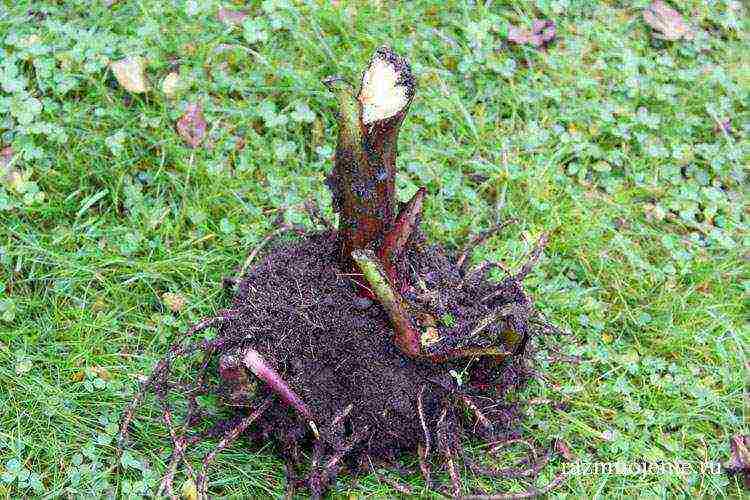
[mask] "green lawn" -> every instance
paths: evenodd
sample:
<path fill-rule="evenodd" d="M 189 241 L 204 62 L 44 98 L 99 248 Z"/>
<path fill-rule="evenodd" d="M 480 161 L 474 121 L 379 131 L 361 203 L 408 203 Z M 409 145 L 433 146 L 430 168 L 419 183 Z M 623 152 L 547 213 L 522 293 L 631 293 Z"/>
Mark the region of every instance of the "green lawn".
<path fill-rule="evenodd" d="M 313 226 L 300 204 L 313 197 L 331 217 L 330 197 L 323 183 L 335 144 L 334 101 L 319 81 L 336 73 L 353 79 L 377 45 L 389 44 L 411 61 L 419 82 L 418 94 L 400 134 L 399 198 L 406 199 L 424 184 L 428 190 L 424 228 L 432 238 L 453 249 L 496 220 L 516 217 L 520 223 L 493 239 L 473 256 L 518 265 L 543 231 L 552 233 L 546 255 L 527 282 L 540 310 L 572 336 L 562 338 L 561 352 L 581 357 L 580 364 L 540 363 L 543 378 L 531 384 L 519 398 L 566 402 L 567 411 L 532 404 L 525 426 L 526 435 L 545 446 L 560 436 L 582 462 L 688 461 L 692 466 L 728 459 L 730 435 L 749 432 L 748 381 L 750 262 L 748 225 L 748 167 L 750 156 L 750 20 L 747 3 L 733 1 L 673 1 L 696 32 L 692 40 L 655 41 L 640 13 L 649 2 L 562 0 L 512 1 L 275 1 L 223 4 L 250 13 L 242 26 L 217 21 L 218 0 L 121 0 L 109 8 L 103 0 L 0 1 L 0 197 L 0 496 L 125 495 L 153 491 L 169 453 L 169 439 L 150 400 L 136 422 L 125 474 L 118 471 L 114 452 L 118 415 L 173 338 L 192 322 L 229 304 L 220 282 L 271 229 L 273 219 L 284 209 L 288 220 Z M 553 495 L 741 496 L 740 482 L 720 474 L 621 475 L 601 473 L 571 476 Z M 281 495 L 284 490 L 283 468 L 270 449 L 247 451 L 239 445 L 222 454 L 212 472 L 211 492 L 229 495 Z M 529 26 L 535 17 L 555 20 L 558 38 L 545 50 L 506 44 L 509 24 Z M 119 86 L 107 65 L 126 56 L 144 57 L 150 91 L 132 95 Z M 185 145 L 174 125 L 191 102 L 201 102 L 209 125 L 205 142 L 195 150 Z M 393 495 L 397 492 L 374 475 L 337 484 L 337 495 Z M 466 485 L 497 491 L 521 491 L 523 483 L 478 479 L 466 474 Z M 180 294 L 187 303 L 177 314 L 165 307 L 164 292 Z M 175 70 L 181 83 L 172 98 L 165 96 L 161 82 Z M 556 459 L 536 483 L 542 485 L 564 466 Z M 426 491 L 418 477 L 404 478 L 418 493 Z"/>

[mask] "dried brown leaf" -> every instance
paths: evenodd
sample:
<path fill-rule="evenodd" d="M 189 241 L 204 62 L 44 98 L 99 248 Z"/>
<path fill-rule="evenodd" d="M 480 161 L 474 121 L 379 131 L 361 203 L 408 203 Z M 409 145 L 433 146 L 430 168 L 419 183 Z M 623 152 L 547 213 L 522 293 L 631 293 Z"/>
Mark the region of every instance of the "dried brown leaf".
<path fill-rule="evenodd" d="M 730 442 L 731 452 L 730 459 L 722 465 L 728 474 L 742 474 L 746 489 L 750 489 L 750 435 L 741 435 L 739 434 L 732 437 Z"/>
<path fill-rule="evenodd" d="M 555 450 L 565 459 L 569 461 L 575 460 L 575 455 L 571 451 L 568 445 L 565 441 L 561 439 L 557 439 L 555 443 Z"/>
<path fill-rule="evenodd" d="M 681 14 L 661 0 L 655 0 L 643 12 L 644 21 L 653 29 L 653 36 L 656 38 L 671 41 L 675 41 L 681 39 L 689 40 L 693 38 L 694 34 L 690 27 L 685 21 Z"/>
<path fill-rule="evenodd" d="M 192 103 L 188 105 L 184 114 L 177 122 L 177 130 L 179 134 L 187 144 L 193 148 L 197 148 L 201 144 L 205 137 L 206 133 L 206 123 L 203 114 L 201 105 L 198 103 Z"/>
<path fill-rule="evenodd" d="M 241 25 L 248 16 L 248 14 L 244 12 L 240 11 L 235 11 L 224 7 L 220 7 L 217 13 L 217 19 L 221 22 L 225 24 L 230 26 L 234 26 Z"/>
<path fill-rule="evenodd" d="M 134 93 L 144 93 L 149 89 L 146 81 L 143 58 L 137 57 L 129 57 L 112 63 L 111 68 L 119 84 L 128 91 Z"/>
<path fill-rule="evenodd" d="M 537 19 L 533 22 L 531 30 L 512 25 L 509 28 L 507 41 L 520 45 L 524 44 L 539 47 L 545 46 L 555 39 L 556 35 L 556 26 L 554 21 Z"/>
<path fill-rule="evenodd" d="M 2 174 L 6 174 L 6 169 L 10 163 L 13 157 L 14 153 L 12 147 L 8 146 L 7 147 L 0 149 L 0 171 Z"/>
<path fill-rule="evenodd" d="M 179 294 L 167 292 L 162 295 L 162 299 L 169 309 L 174 312 L 179 312 L 185 307 L 186 301 L 184 297 Z"/>
<path fill-rule="evenodd" d="M 98 366 L 95 366 L 91 368 L 91 370 L 97 377 L 103 380 L 108 381 L 112 379 L 112 377 L 110 373 L 106 368 Z"/>

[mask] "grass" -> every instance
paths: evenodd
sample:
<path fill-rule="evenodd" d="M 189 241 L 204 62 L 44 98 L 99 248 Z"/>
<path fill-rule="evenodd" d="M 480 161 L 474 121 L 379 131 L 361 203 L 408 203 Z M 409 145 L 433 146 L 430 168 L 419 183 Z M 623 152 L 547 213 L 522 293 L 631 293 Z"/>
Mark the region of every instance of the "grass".
<path fill-rule="evenodd" d="M 655 42 L 640 15 L 647 2 L 556 0 L 475 2 L 253 1 L 245 25 L 227 26 L 216 20 L 217 0 L 122 0 L 108 9 L 103 2 L 34 0 L 0 3 L 0 148 L 12 146 L 15 156 L 0 188 L 0 496 L 136 495 L 151 491 L 163 468 L 169 442 L 152 402 L 140 413 L 124 473 L 117 472 L 114 450 L 118 414 L 176 334 L 229 302 L 219 283 L 271 229 L 271 221 L 283 210 L 290 221 L 310 224 L 299 204 L 313 197 L 331 214 L 324 181 L 334 146 L 333 100 L 319 81 L 335 73 L 354 78 L 375 47 L 386 42 L 411 60 L 419 80 L 419 93 L 401 133 L 398 187 L 401 200 L 427 185 L 425 228 L 432 238 L 454 248 L 495 220 L 516 217 L 521 222 L 485 245 L 473 259 L 500 259 L 517 267 L 539 233 L 552 232 L 546 256 L 527 282 L 541 310 L 567 332 L 561 351 L 581 357 L 581 364 L 542 362 L 543 377 L 518 397 L 565 402 L 567 410 L 531 405 L 524 431 L 543 444 L 562 436 L 581 462 L 685 461 L 692 465 L 727 460 L 730 435 L 750 432 L 748 413 L 748 162 L 750 155 L 750 22 L 741 2 L 673 2 L 698 32 L 693 41 Z M 574 474 L 554 496 L 741 496 L 739 480 L 700 472 L 685 474 Z M 231 496 L 283 494 L 283 469 L 270 450 L 236 446 L 220 456 L 211 476 L 213 492 Z M 509 23 L 527 25 L 536 17 L 555 19 L 558 39 L 545 51 L 503 44 Z M 114 80 L 107 63 L 133 54 L 145 57 L 152 91 L 130 96 Z M 198 101 L 205 109 L 210 147 L 188 148 L 173 127 L 188 103 Z M 392 488 L 373 474 L 356 483 L 344 480 L 336 487 L 340 495 L 394 495 Z M 466 485 L 504 491 L 522 488 L 513 481 L 488 482 L 466 475 Z M 161 91 L 162 79 L 177 69 L 182 87 L 172 100 Z M 174 314 L 161 298 L 166 291 L 185 298 L 185 306 Z M 563 466 L 558 460 L 543 473 L 540 485 Z M 715 129 L 725 118 L 732 122 L 728 134 Z M 406 480 L 420 493 L 425 486 L 415 476 Z"/>

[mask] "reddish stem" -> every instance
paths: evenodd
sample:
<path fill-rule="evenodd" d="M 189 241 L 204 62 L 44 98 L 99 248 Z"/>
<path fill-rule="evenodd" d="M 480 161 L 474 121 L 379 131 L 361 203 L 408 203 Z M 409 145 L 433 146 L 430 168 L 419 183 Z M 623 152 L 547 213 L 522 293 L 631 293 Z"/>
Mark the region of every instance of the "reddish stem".
<path fill-rule="evenodd" d="M 401 211 L 392 227 L 385 235 L 378 256 L 383 266 L 388 277 L 392 283 L 400 285 L 402 292 L 406 283 L 401 278 L 397 270 L 397 264 L 411 235 L 418 224 L 422 209 L 423 203 L 426 193 L 426 188 L 421 187 L 404 207 Z"/>
<path fill-rule="evenodd" d="M 265 382 L 273 391 L 277 393 L 282 400 L 293 407 L 308 420 L 313 420 L 312 414 L 301 398 L 297 395 L 283 379 L 264 359 L 258 352 L 250 348 L 244 350 L 243 360 L 243 364 L 254 373 L 257 377 Z"/>

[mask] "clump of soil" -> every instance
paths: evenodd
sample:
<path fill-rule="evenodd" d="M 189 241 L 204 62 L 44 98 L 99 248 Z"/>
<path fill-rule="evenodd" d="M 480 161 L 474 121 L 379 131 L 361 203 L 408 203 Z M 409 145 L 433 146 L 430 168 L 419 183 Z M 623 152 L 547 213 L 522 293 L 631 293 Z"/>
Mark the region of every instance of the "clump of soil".
<path fill-rule="evenodd" d="M 243 435 L 258 443 L 273 440 L 286 463 L 290 488 L 304 486 L 316 497 L 325 493 L 343 467 L 354 473 L 370 470 L 371 464 L 393 463 L 405 454 L 418 455 L 425 480 L 432 484 L 431 468 L 436 458 L 445 465 L 451 479 L 450 494 L 460 495 L 458 464 L 461 459 L 474 473 L 505 477 L 533 476 L 540 470 L 549 455 L 520 469 L 493 469 L 479 464 L 463 451 L 462 444 L 473 437 L 498 446 L 519 436 L 520 407 L 507 397 L 522 388 L 532 375 L 533 337 L 547 331 L 520 283 L 541 251 L 541 244 L 526 267 L 497 283 L 488 280 L 489 264 L 466 273 L 464 258 L 447 255 L 440 247 L 426 244 L 423 234 L 416 230 L 407 247 L 404 263 L 412 286 L 403 293 L 409 303 L 437 318 L 429 359 L 411 359 L 393 344 L 394 330 L 380 303 L 362 295 L 360 286 L 340 264 L 340 243 L 334 230 L 305 234 L 297 240 L 276 241 L 272 249 L 238 281 L 232 306 L 195 326 L 160 362 L 123 418 L 121 446 L 134 412 L 144 394 L 151 389 L 161 403 L 175 448 L 160 490 L 171 495 L 174 475 L 183 460 L 187 475 L 196 477 L 199 494 L 207 493 L 206 469 L 217 453 Z M 241 361 L 250 351 L 280 376 L 305 407 L 287 403 L 277 390 L 255 377 Z M 196 475 L 185 456 L 185 448 L 199 440 L 221 437 L 216 449 L 206 456 L 201 473 Z M 197 382 L 187 387 L 174 382 L 174 361 L 202 352 L 203 360 L 196 366 Z M 187 400 L 188 434 L 178 434 L 169 401 L 176 388 Z M 213 423 L 195 399 L 202 395 L 218 395 L 230 417 Z M 495 347 L 503 355 L 439 359 L 441 354 L 464 348 L 484 348 Z M 197 341 L 196 333 L 214 326 L 216 337 Z"/>

